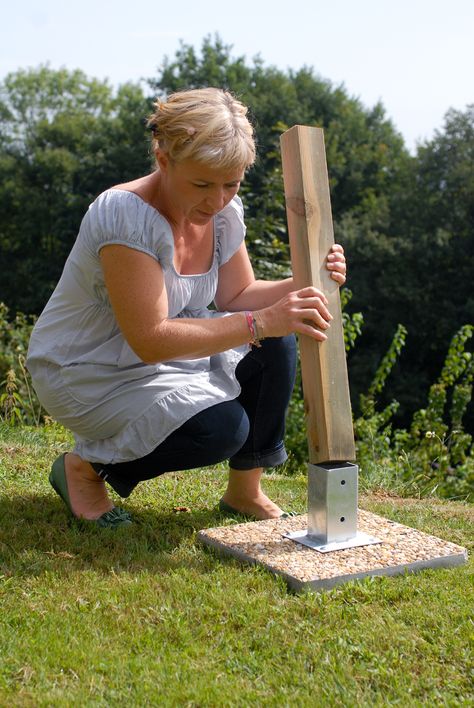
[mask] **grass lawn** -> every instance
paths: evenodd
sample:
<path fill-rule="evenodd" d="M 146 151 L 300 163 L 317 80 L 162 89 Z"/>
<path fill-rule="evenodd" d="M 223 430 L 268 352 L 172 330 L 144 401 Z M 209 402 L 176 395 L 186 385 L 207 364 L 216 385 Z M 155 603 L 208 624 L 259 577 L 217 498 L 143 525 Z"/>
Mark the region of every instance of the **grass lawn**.
<path fill-rule="evenodd" d="M 209 470 L 170 474 L 142 485 L 123 505 L 134 514 L 135 526 L 115 531 L 96 529 L 72 519 L 46 479 L 52 460 L 69 445 L 68 437 L 59 429 L 28 430 L 0 428 L 0 706 L 296 706 L 423 705 L 470 706 L 474 704 L 473 642 L 474 638 L 473 507 L 462 503 L 397 498 L 376 490 L 363 493 L 361 507 L 467 547 L 471 551 L 467 565 L 447 570 L 430 570 L 411 576 L 370 578 L 338 587 L 326 593 L 291 594 L 283 582 L 259 567 L 243 566 L 233 560 L 222 560 L 195 543 L 196 532 L 202 528 L 235 522 L 220 515 L 215 507 L 225 484 L 225 471 Z M 306 481 L 304 473 L 297 477 L 267 476 L 264 487 L 284 508 L 305 512 Z"/>

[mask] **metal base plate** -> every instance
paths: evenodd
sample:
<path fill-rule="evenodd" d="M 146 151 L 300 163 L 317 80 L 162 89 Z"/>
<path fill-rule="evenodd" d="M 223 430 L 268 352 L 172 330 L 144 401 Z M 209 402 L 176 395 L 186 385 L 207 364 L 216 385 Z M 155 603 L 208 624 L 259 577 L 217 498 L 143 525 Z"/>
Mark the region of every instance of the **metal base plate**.
<path fill-rule="evenodd" d="M 356 536 L 350 539 L 344 541 L 327 543 L 322 544 L 320 540 L 309 536 L 306 530 L 283 534 L 283 536 L 303 545 L 316 550 L 321 553 L 326 553 L 350 548 L 382 543 L 381 540 L 362 532 L 357 532 Z"/>

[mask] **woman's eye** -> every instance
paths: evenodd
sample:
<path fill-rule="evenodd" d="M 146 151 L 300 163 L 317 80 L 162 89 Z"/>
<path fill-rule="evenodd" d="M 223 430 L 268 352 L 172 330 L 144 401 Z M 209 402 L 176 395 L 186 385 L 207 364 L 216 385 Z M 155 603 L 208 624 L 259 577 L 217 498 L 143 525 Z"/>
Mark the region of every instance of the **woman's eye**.
<path fill-rule="evenodd" d="M 234 182 L 232 183 L 228 183 L 224 185 L 225 190 L 226 189 L 232 189 L 230 190 L 238 189 L 240 185 L 240 182 Z M 197 188 L 201 188 L 203 189 L 207 188 L 210 188 L 212 185 L 208 183 L 198 183 L 196 182 L 191 184 Z"/>

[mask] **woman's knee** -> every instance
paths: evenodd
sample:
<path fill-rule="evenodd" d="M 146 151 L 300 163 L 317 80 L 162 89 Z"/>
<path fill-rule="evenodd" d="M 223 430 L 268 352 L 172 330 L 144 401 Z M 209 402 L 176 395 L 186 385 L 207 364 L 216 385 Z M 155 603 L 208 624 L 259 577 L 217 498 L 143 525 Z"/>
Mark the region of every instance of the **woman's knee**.
<path fill-rule="evenodd" d="M 259 371 L 264 376 L 270 381 L 272 386 L 278 384 L 288 386 L 292 389 L 296 374 L 297 352 L 296 339 L 294 335 L 289 335 L 284 337 L 263 339 L 261 348 L 253 348 L 249 353 L 239 364 L 237 368 L 237 377 L 241 383 Z"/>

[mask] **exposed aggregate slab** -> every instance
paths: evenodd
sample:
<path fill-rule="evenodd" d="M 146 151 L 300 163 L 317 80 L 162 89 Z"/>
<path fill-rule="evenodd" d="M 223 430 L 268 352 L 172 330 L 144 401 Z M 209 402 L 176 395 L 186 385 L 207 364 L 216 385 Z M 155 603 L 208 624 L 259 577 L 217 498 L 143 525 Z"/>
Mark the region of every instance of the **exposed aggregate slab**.
<path fill-rule="evenodd" d="M 261 564 L 274 573 L 283 576 L 291 588 L 296 590 L 315 589 L 328 589 L 339 583 L 371 575 L 391 575 L 431 568 L 457 566 L 467 561 L 467 551 L 461 546 L 403 525 L 367 511 L 358 510 L 358 530 L 381 539 L 380 544 L 344 549 L 323 554 L 283 537 L 287 533 L 307 529 L 307 514 L 294 517 L 252 522 L 206 529 L 198 532 L 198 540 L 221 554 L 231 556 L 246 562 Z"/>

